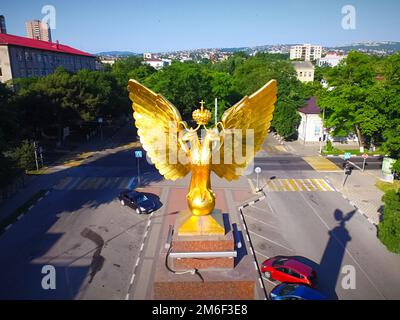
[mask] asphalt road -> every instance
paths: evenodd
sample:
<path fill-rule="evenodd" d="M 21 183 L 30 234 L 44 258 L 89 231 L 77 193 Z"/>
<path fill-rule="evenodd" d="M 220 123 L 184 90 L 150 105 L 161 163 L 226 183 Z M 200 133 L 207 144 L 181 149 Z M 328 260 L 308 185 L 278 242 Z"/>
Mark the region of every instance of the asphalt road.
<path fill-rule="evenodd" d="M 10 228 L 0 236 L 1 263 L 0 268 L 0 299 L 127 299 L 146 298 L 154 270 L 154 260 L 160 247 L 160 233 L 163 217 L 158 213 L 151 216 L 137 215 L 116 200 L 119 191 L 135 184 L 137 172 L 137 165 L 132 148 L 117 147 L 133 141 L 134 131 L 131 126 L 118 133 L 112 141 L 113 148 L 100 150 L 78 167 L 65 168 L 60 172 L 40 177 L 41 184 L 49 192 Z M 279 192 L 266 188 L 267 199 L 243 210 L 248 225 L 257 260 L 261 263 L 265 258 L 280 254 L 295 256 L 312 265 L 319 274 L 319 289 L 332 299 L 400 299 L 399 256 L 388 253 L 376 237 L 376 230 L 336 191 Z M 291 180 L 306 186 L 308 179 L 322 179 L 329 184 L 329 179 L 317 172 L 301 158 L 280 151 L 256 159 L 255 165 L 262 167 L 261 182 Z M 167 203 L 168 196 L 187 186 L 188 181 L 180 181 L 173 185 L 163 180 L 153 167 L 141 161 L 142 184 L 158 186 L 162 213 Z M 248 188 L 255 183 L 255 177 L 248 176 L 254 180 L 249 185 L 246 178 L 233 183 L 220 180 L 214 181 L 214 187 L 224 192 L 229 211 L 234 211 L 241 203 L 240 197 L 235 199 L 235 188 Z M 43 278 L 42 269 L 44 265 L 53 265 L 56 271 L 56 290 L 43 290 L 41 283 Z M 342 288 L 344 266 L 353 267 L 356 273 L 356 290 Z M 265 280 L 266 287 L 270 291 L 275 284 Z M 277 144 L 272 138 L 268 138 L 266 145 Z"/>
<path fill-rule="evenodd" d="M 78 167 L 65 168 L 58 176 L 54 185 L 51 175 L 40 177 L 49 181 L 48 192 L 34 207 L 8 230 L 0 236 L 1 263 L 0 268 L 0 299 L 124 299 L 129 289 L 130 278 L 143 238 L 144 232 L 149 216 L 135 214 L 128 208 L 122 207 L 116 198 L 120 190 L 125 189 L 136 175 L 136 161 L 131 150 L 119 149 L 104 150 L 97 153 L 85 163 Z M 56 276 L 56 290 L 43 290 L 41 283 L 43 278 L 42 269 L 45 264 L 55 266 Z M 132 141 L 132 129 L 126 128 L 115 137 L 113 142 L 116 146 Z M 142 170 L 149 170 L 143 160 Z"/>
<path fill-rule="evenodd" d="M 383 157 L 370 157 L 366 159 L 365 166 L 365 170 L 378 170 L 382 168 L 382 165 Z M 362 157 L 351 157 L 350 161 L 362 169 L 364 160 Z M 337 157 L 329 157 L 328 159 L 335 163 L 337 165 L 341 168 L 343 163 L 343 158 Z"/>
<path fill-rule="evenodd" d="M 244 209 L 245 218 L 248 224 L 257 258 L 260 263 L 268 257 L 279 255 L 286 255 L 293 256 L 311 266 L 317 271 L 319 279 L 318 289 L 332 299 L 400 299 L 400 276 L 398 272 L 400 264 L 400 256 L 389 253 L 376 237 L 376 228 L 357 212 L 341 194 L 327 188 L 325 192 L 320 190 L 306 191 L 277 191 L 265 188 L 267 199 Z M 302 158 L 289 154 L 269 154 L 269 158 L 257 158 L 255 164 L 263 169 L 260 179 L 261 183 L 268 184 L 268 181 L 275 180 L 274 184 L 279 185 L 278 181 L 291 179 L 299 184 L 310 179 L 318 182 L 320 178 L 329 185 L 329 180 L 324 174 L 314 171 Z M 350 269 L 355 271 L 355 289 L 346 289 L 346 276 Z M 266 286 L 269 292 L 276 284 L 265 279 Z M 275 143 L 272 138 L 267 138 L 270 145 Z M 252 176 L 254 185 L 257 177 Z"/>

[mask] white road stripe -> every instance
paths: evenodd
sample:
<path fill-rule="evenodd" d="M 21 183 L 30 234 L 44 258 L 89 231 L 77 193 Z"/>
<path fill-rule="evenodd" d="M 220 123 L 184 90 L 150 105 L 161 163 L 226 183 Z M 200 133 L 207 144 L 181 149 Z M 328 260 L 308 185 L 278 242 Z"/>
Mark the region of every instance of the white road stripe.
<path fill-rule="evenodd" d="M 142 243 L 142 244 L 139 251 L 140 253 L 142 251 L 144 247 L 144 243 Z"/>
<path fill-rule="evenodd" d="M 298 182 L 297 179 L 292 179 L 292 180 L 300 192 L 301 191 L 303 190 L 303 189 Z"/>
<path fill-rule="evenodd" d="M 248 232 L 252 234 L 253 234 L 261 238 L 277 245 L 283 248 L 292 252 L 293 252 L 293 250 L 287 247 L 272 240 L 258 234 L 254 232 L 250 231 Z"/>
<path fill-rule="evenodd" d="M 20 214 L 17 218 L 17 220 L 20 220 L 24 215 L 25 214 Z"/>
<path fill-rule="evenodd" d="M 264 257 L 268 259 L 270 258 L 270 257 L 263 254 L 257 251 L 255 251 L 256 255 L 259 255 Z"/>
<path fill-rule="evenodd" d="M 263 288 L 263 286 L 261 278 L 258 278 L 259 282 L 261 288 Z"/>
<path fill-rule="evenodd" d="M 125 300 L 129 300 L 129 293 L 127 293 L 125 299 Z"/>
<path fill-rule="evenodd" d="M 305 187 L 307 191 L 311 191 L 311 190 L 307 185 L 305 182 L 307 180 L 302 180 L 302 185 Z"/>
<path fill-rule="evenodd" d="M 35 205 L 31 205 L 28 209 L 29 212 L 34 206 Z"/>
<path fill-rule="evenodd" d="M 135 276 L 135 273 L 133 273 L 130 281 L 130 284 L 133 284 Z"/>
<path fill-rule="evenodd" d="M 270 224 L 258 219 L 253 217 L 249 215 L 245 215 L 247 219 L 248 218 L 249 218 L 256 221 L 260 223 L 276 229 L 277 227 L 273 225 Z"/>
<path fill-rule="evenodd" d="M 318 191 L 319 189 L 316 185 L 315 186 L 312 180 L 313 179 L 306 179 L 310 184 L 312 187 Z"/>
<path fill-rule="evenodd" d="M 323 191 L 327 191 L 325 187 L 317 180 L 319 179 L 314 179 L 314 181 L 317 185 L 318 183 L 318 185 Z"/>
<path fill-rule="evenodd" d="M 44 197 L 40 197 L 37 201 L 38 202 L 40 202 L 43 198 Z"/>
<path fill-rule="evenodd" d="M 386 298 L 380 291 L 364 269 L 361 266 L 358 262 L 353 256 L 347 248 L 343 244 L 334 234 L 333 237 L 344 250 L 360 269 L 364 275 L 375 289 L 381 296 L 382 298 L 386 299 Z M 331 230 L 330 229 L 328 225 L 325 221 L 318 213 L 316 210 L 309 202 L 304 196 L 302 193 L 301 195 L 306 203 L 312 210 L 314 213 L 320 220 L 327 230 Z"/>
<path fill-rule="evenodd" d="M 46 197 L 50 192 L 51 191 L 47 191 L 45 194 Z"/>
<path fill-rule="evenodd" d="M 250 242 L 249 236 L 246 234 L 247 241 Z"/>
<path fill-rule="evenodd" d="M 258 267 L 256 262 L 254 261 L 253 260 L 254 266 L 256 271 L 258 271 Z"/>
<path fill-rule="evenodd" d="M 294 187 L 292 186 L 289 180 L 290 179 L 285 179 L 285 181 L 288 185 L 292 192 L 293 190 L 293 192 L 296 191 Z"/>
<path fill-rule="evenodd" d="M 138 257 L 136 261 L 135 267 L 137 267 L 138 266 L 140 261 L 140 257 Z"/>
<path fill-rule="evenodd" d="M 7 231 L 8 230 L 12 227 L 12 224 L 7 225 L 4 229 L 5 230 Z"/>

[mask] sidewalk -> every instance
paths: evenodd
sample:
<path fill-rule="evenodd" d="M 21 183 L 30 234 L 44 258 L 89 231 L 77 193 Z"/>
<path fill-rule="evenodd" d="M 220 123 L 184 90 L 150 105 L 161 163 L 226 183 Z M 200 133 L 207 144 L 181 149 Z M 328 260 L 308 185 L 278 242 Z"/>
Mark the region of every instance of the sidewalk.
<path fill-rule="evenodd" d="M 351 176 L 349 176 L 344 187 L 343 186 L 343 181 L 344 177 L 343 172 L 325 172 L 326 176 L 329 177 L 336 190 L 342 193 L 343 197 L 349 200 L 352 205 L 358 208 L 361 213 L 372 223 L 376 225 L 379 224 L 383 205 L 382 200 L 383 192 L 378 189 L 375 185 L 376 181 L 381 178 L 381 170 L 368 170 L 364 172 L 357 169 L 354 169 Z M 283 144 L 288 151 L 302 157 L 322 157 L 319 153 L 320 148 L 319 143 L 308 144 L 304 144 L 298 141 L 291 141 L 289 142 L 283 141 Z M 324 158 L 329 160 L 329 156 Z"/>

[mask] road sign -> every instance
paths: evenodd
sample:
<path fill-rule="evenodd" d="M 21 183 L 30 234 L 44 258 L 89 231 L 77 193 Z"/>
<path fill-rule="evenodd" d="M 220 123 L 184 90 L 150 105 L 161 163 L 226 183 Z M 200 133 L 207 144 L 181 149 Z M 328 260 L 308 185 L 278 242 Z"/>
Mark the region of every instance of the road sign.
<path fill-rule="evenodd" d="M 346 152 L 344 155 L 344 159 L 347 160 L 349 160 L 351 158 L 352 154 L 350 152 Z"/>
<path fill-rule="evenodd" d="M 261 168 L 260 167 L 256 167 L 255 170 L 255 171 L 257 174 L 261 173 Z"/>
<path fill-rule="evenodd" d="M 142 151 L 140 150 L 136 150 L 135 153 L 135 157 L 138 158 L 142 158 L 143 156 Z"/>
<path fill-rule="evenodd" d="M 362 155 L 363 161 L 363 166 L 362 171 L 366 170 L 365 169 L 366 160 L 367 160 L 369 156 L 367 155 L 369 154 L 365 153 Z"/>
<path fill-rule="evenodd" d="M 365 159 L 368 159 L 369 155 L 365 153 L 361 156 Z"/>

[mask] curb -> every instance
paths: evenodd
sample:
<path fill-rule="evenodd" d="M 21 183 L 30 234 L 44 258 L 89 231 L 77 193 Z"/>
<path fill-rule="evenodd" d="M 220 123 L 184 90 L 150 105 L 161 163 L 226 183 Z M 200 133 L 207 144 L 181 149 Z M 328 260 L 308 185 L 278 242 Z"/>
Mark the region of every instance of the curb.
<path fill-rule="evenodd" d="M 23 212 L 18 215 L 17 217 L 13 218 L 12 222 L 7 225 L 1 229 L 0 230 L 0 236 L 10 229 L 17 221 L 19 221 L 27 214 L 31 211 L 34 206 L 35 206 L 46 197 L 49 195 L 50 191 L 51 190 L 46 190 L 44 194 L 39 198 L 28 208 Z M 11 212 L 10 217 L 12 214 Z M 17 207 L 16 211 L 18 209 Z"/>

